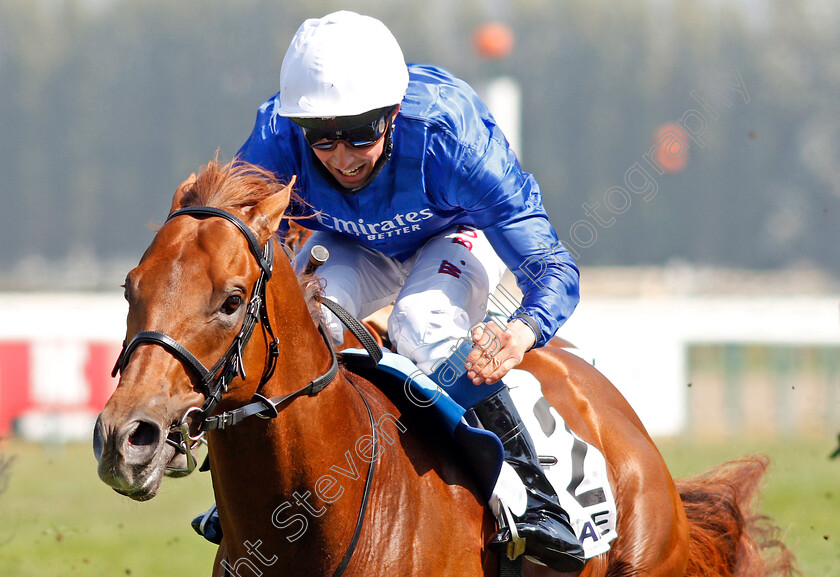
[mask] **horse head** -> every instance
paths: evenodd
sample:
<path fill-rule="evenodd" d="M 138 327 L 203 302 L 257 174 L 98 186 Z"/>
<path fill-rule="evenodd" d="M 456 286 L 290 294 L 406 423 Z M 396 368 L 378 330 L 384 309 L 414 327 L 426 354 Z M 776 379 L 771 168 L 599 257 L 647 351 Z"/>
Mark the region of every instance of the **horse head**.
<path fill-rule="evenodd" d="M 118 493 L 139 501 L 155 497 L 167 466 L 191 450 L 189 440 L 175 441 L 180 432 L 187 438 L 197 429 L 193 416 L 208 416 L 224 393 L 223 404 L 248 401 L 255 392 L 264 369 L 269 338 L 261 331 L 254 331 L 254 340 L 264 343 L 245 347 L 251 335 L 246 329 L 260 323 L 258 306 L 265 306 L 264 285 L 271 273 L 274 234 L 289 203 L 292 183 L 284 186 L 259 167 L 235 162 L 222 166 L 213 161 L 177 189 L 167 222 L 161 227 L 137 267 L 127 274 L 124 287 L 128 305 L 126 344 L 115 369 L 122 373 L 117 387 L 98 418 L 93 436 L 99 477 Z M 227 379 L 217 387 L 218 379 Z"/>

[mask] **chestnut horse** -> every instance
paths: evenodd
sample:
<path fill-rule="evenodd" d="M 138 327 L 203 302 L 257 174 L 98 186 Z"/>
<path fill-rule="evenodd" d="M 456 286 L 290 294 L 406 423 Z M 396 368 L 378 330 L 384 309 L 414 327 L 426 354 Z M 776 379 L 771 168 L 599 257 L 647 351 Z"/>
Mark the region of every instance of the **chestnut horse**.
<path fill-rule="evenodd" d="M 496 576 L 498 559 L 483 548 L 495 524 L 469 473 L 420 409 L 400 398 L 402 391 L 387 395 L 374 384 L 335 365 L 335 353 L 317 322 L 319 307 L 317 279 L 296 276 L 284 251 L 271 251 L 292 191 L 255 166 L 212 162 L 177 190 L 169 216 L 138 264 L 126 277 L 127 342 L 118 364 L 120 382 L 98 419 L 93 440 L 100 478 L 118 492 L 140 502 L 156 496 L 167 464 L 180 457 L 201 431 L 208 437 L 210 470 L 224 534 L 214 568 L 215 575 L 355 576 Z M 587 562 L 583 576 L 765 575 L 772 569 L 791 570 L 791 559 L 782 545 L 777 567 L 768 566 L 754 537 L 754 519 L 750 507 L 766 463 L 752 458 L 676 484 L 644 427 L 620 393 L 594 367 L 553 345 L 528 353 L 522 365 L 541 381 L 547 398 L 574 432 L 604 453 L 618 509 L 618 536 L 609 552 Z M 545 566 L 525 563 L 525 575 L 552 575 Z"/>

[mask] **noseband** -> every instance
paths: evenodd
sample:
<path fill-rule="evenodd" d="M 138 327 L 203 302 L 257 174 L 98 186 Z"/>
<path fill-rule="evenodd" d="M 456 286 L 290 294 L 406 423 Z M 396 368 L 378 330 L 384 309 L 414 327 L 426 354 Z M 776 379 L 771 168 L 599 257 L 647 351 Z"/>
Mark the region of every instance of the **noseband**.
<path fill-rule="evenodd" d="M 112 373 L 113 377 L 123 373 L 137 347 L 144 344 L 160 345 L 200 377 L 199 385 L 206 398 L 202 406 L 189 408 L 179 421 L 171 426 L 166 441 L 187 457 L 187 467 L 183 469 L 168 468 L 169 474 L 181 475 L 191 473 L 197 465 L 191 450 L 202 442 L 206 430 L 232 427 L 251 415 L 269 419 L 278 416 L 279 411 L 299 396 L 306 395 L 314 396 L 332 382 L 338 373 L 338 360 L 331 339 L 323 325 L 319 322 L 319 330 L 331 354 L 331 364 L 328 371 L 292 393 L 269 399 L 255 392 L 252 403 L 217 415 L 211 415 L 235 376 L 246 379 L 242 354 L 258 322 L 262 321 L 269 343 L 266 364 L 257 391 L 273 376 L 279 351 L 279 342 L 272 330 L 266 306 L 266 285 L 272 274 L 274 251 L 271 238 L 262 249 L 254 233 L 241 219 L 226 211 L 213 207 L 186 207 L 169 214 L 167 221 L 182 215 L 201 217 L 220 217 L 234 224 L 246 238 L 250 251 L 260 265 L 261 273 L 254 286 L 242 327 L 227 350 L 210 370 L 175 339 L 160 331 L 147 330 L 138 332 L 128 343 L 124 343 Z M 366 349 L 371 363 L 375 366 L 383 354 L 363 326 L 336 303 L 324 298 L 324 305 L 331 310 L 350 328 Z M 371 461 L 366 479 L 359 514 L 351 541 L 332 577 L 340 577 L 348 565 L 359 540 L 375 469 L 375 461 Z M 364 403 L 370 420 L 373 452 L 377 453 L 378 437 L 374 417 L 369 404 L 358 388 L 350 381 Z M 191 434 L 191 427 L 195 427 L 197 434 Z"/>
<path fill-rule="evenodd" d="M 277 403 L 258 394 L 254 396 L 256 402 L 236 410 L 216 416 L 210 416 L 235 377 L 246 378 L 242 354 L 257 324 L 261 321 L 267 334 L 269 344 L 266 364 L 257 391 L 273 376 L 279 351 L 279 342 L 272 330 L 266 307 L 266 285 L 272 274 L 274 248 L 271 238 L 262 249 L 258 240 L 250 228 L 238 217 L 224 210 L 213 207 L 196 206 L 179 209 L 168 216 L 167 221 L 183 215 L 199 217 L 220 217 L 234 224 L 246 238 L 251 253 L 257 260 L 261 273 L 253 288 L 242 326 L 229 348 L 213 366 L 209 369 L 174 338 L 160 331 L 146 330 L 136 333 L 129 342 L 125 342 L 112 372 L 112 378 L 124 371 L 137 347 L 144 344 L 158 345 L 164 348 L 199 377 L 198 386 L 206 398 L 201 407 L 191 407 L 170 430 L 166 441 L 187 457 L 187 470 L 169 469 L 175 473 L 191 473 L 196 464 L 191 450 L 202 441 L 206 430 L 235 425 L 245 417 L 255 415 L 272 418 L 278 415 Z M 314 395 L 330 383 L 338 372 L 338 361 L 331 342 L 322 325 L 318 327 L 331 353 L 332 363 L 327 372 L 294 393 L 282 398 L 282 402 L 288 402 L 303 394 Z M 192 435 L 191 428 L 199 432 Z M 178 442 L 173 438 L 180 436 Z"/>

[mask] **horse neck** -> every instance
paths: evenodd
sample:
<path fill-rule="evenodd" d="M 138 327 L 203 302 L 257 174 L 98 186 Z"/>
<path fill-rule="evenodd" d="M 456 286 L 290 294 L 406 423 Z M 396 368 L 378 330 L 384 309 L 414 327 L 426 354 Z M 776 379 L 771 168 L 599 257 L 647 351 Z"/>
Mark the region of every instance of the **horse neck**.
<path fill-rule="evenodd" d="M 248 543 L 263 542 L 265 555 L 296 555 L 302 574 L 320 574 L 322 565 L 342 556 L 348 538 L 343 534 L 331 539 L 329 532 L 353 525 L 369 464 L 358 459 L 352 452 L 357 440 L 370 432 L 369 416 L 359 396 L 341 371 L 334 381 L 316 396 L 304 395 L 291 402 L 271 421 L 252 417 L 227 430 L 213 432 L 210 441 L 214 487 L 225 530 L 229 558 L 238 559 L 249 555 Z M 275 262 L 275 275 L 266 288 L 271 326 L 281 348 L 274 375 L 259 392 L 269 398 L 292 393 L 328 371 L 333 359 L 322 336 L 313 322 L 288 262 Z M 343 481 L 331 490 L 320 491 L 318 481 L 327 474 Z M 342 498 L 331 505 L 318 496 L 334 496 L 343 488 Z M 304 520 L 308 525 L 305 536 L 290 542 L 289 538 L 303 528 Z"/>

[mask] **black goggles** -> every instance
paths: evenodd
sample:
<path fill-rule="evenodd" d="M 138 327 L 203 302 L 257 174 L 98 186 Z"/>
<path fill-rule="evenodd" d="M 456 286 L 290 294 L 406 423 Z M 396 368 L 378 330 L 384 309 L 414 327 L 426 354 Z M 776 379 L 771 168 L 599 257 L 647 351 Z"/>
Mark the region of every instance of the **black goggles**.
<path fill-rule="evenodd" d="M 301 126 L 304 136 L 312 149 L 328 151 L 333 150 L 339 141 L 343 141 L 353 148 L 366 148 L 375 144 L 387 131 L 394 108 L 390 107 L 372 120 L 353 126 L 336 128 L 334 120 L 321 121 L 323 124 L 310 121 L 306 122 L 306 126 L 294 119 Z"/>

